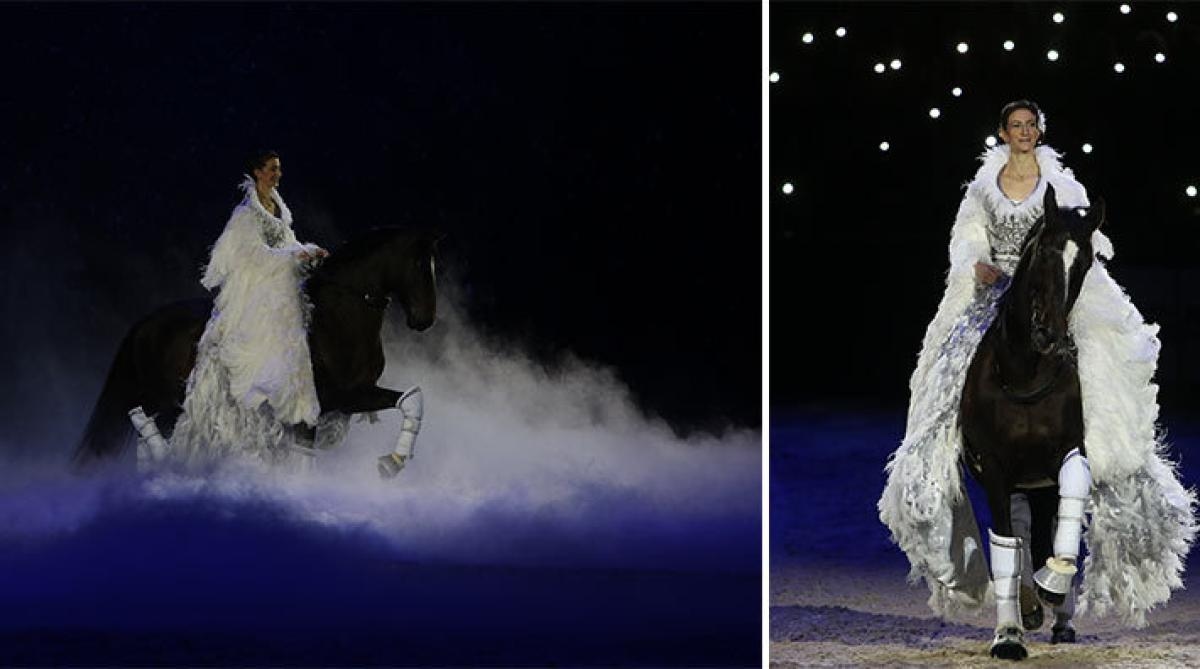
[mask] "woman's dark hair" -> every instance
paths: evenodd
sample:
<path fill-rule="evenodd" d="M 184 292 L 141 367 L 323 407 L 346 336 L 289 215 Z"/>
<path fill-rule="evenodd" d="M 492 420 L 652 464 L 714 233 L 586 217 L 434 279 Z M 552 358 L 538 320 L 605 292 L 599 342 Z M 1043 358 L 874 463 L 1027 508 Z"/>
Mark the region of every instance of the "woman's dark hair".
<path fill-rule="evenodd" d="M 249 158 L 245 161 L 246 174 L 254 179 L 254 170 L 263 168 L 269 160 L 280 157 L 276 151 L 272 150 L 260 150 L 251 154 Z"/>
<path fill-rule="evenodd" d="M 1010 102 L 1003 107 L 1000 113 L 999 123 L 998 127 L 1007 131 L 1007 125 L 1010 115 L 1017 110 L 1024 109 L 1028 111 L 1034 115 L 1040 133 L 1044 135 L 1045 131 L 1042 112 L 1036 103 L 1025 99 Z"/>

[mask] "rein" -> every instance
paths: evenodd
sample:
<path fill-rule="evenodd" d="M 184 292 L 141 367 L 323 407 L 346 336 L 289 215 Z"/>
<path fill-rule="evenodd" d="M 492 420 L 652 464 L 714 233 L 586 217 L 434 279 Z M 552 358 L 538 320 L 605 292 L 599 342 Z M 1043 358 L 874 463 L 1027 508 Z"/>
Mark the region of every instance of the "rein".
<path fill-rule="evenodd" d="M 392 300 L 391 296 L 374 294 L 370 291 L 365 291 L 360 287 L 355 287 L 324 278 L 309 282 L 316 283 L 315 287 L 328 286 L 349 297 L 355 301 L 360 301 L 370 308 L 380 311 L 385 310 Z"/>

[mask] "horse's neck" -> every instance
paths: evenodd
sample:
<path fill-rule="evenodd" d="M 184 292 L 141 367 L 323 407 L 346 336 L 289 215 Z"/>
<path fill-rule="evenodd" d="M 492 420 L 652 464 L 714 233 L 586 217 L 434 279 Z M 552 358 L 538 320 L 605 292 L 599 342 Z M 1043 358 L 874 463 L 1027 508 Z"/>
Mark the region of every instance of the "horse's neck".
<path fill-rule="evenodd" d="M 1011 384 L 1017 384 L 1035 379 L 1043 357 L 1033 347 L 1027 326 L 1023 335 L 1017 335 L 1013 332 L 1014 328 L 1011 323 L 1005 323 L 1005 329 L 1004 336 L 999 337 L 999 345 L 997 351 L 996 361 L 1003 378 Z"/>
<path fill-rule="evenodd" d="M 1039 353 L 1033 345 L 1032 328 L 1032 301 L 1025 276 L 1015 276 L 1009 291 L 1008 299 L 1000 316 L 1003 320 L 1003 332 L 998 349 L 998 364 L 1005 379 L 1013 383 L 1019 383 L 1025 380 L 1031 381 L 1036 378 L 1046 356 Z"/>
<path fill-rule="evenodd" d="M 1006 384 L 1014 389 L 1036 386 L 1057 375 L 1065 359 L 1073 355 L 1073 348 L 1070 344 L 1065 317 L 1059 319 L 1058 314 L 1042 314 L 1042 326 L 1047 328 L 1046 333 L 1051 349 L 1045 353 L 1040 352 L 1034 344 L 1033 296 L 1036 289 L 1034 282 L 1035 276 L 1031 273 L 1028 266 L 1021 266 L 1015 275 L 1001 314 L 1004 332 L 999 338 L 996 363 Z"/>
<path fill-rule="evenodd" d="M 330 266 L 322 266 L 313 274 L 314 284 L 326 283 L 361 291 L 379 291 L 387 288 L 383 286 L 384 272 L 384 264 L 377 253 L 368 253 L 352 262 L 342 263 Z"/>

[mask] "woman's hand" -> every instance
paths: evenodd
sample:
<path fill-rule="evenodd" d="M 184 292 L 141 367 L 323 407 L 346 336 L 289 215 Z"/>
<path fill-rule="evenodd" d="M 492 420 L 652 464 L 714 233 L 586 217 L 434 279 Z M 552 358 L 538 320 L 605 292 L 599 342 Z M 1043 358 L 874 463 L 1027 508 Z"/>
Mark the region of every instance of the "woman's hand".
<path fill-rule="evenodd" d="M 319 259 L 323 259 L 329 256 L 329 252 L 320 247 L 313 245 L 311 250 L 304 248 L 297 253 L 297 258 L 303 263 L 314 262 Z"/>
<path fill-rule="evenodd" d="M 997 267 L 983 262 L 977 262 L 974 266 L 975 274 L 977 281 L 985 285 L 991 285 L 1004 276 L 1004 272 Z"/>

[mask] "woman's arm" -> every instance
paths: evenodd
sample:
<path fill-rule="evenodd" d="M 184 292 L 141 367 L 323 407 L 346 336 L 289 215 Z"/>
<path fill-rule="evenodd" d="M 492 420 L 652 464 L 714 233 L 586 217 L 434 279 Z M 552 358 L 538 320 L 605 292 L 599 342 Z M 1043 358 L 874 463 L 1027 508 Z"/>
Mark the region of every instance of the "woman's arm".
<path fill-rule="evenodd" d="M 980 198 L 973 187 L 968 188 L 961 203 L 952 229 L 949 250 L 950 267 L 947 278 L 948 282 L 969 279 L 990 283 L 1000 276 L 1000 271 L 991 264 L 991 248 L 986 232 L 988 216 Z"/>
<path fill-rule="evenodd" d="M 249 208 L 239 206 L 235 210 L 221 235 L 213 247 L 211 257 L 201 281 L 202 285 L 210 290 L 224 283 L 230 272 L 241 269 L 264 273 L 283 271 L 296 271 L 297 266 L 317 255 L 316 245 L 302 245 L 285 225 L 281 231 L 265 229 L 260 217 Z"/>

